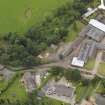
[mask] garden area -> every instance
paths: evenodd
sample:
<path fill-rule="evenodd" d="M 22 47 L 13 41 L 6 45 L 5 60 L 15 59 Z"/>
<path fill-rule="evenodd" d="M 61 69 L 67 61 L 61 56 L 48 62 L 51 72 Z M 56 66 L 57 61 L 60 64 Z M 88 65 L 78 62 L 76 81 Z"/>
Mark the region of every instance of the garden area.
<path fill-rule="evenodd" d="M 105 76 L 105 63 L 103 61 L 101 64 L 100 62 L 99 71 L 98 69 L 98 74 L 103 75 L 101 76 Z"/>

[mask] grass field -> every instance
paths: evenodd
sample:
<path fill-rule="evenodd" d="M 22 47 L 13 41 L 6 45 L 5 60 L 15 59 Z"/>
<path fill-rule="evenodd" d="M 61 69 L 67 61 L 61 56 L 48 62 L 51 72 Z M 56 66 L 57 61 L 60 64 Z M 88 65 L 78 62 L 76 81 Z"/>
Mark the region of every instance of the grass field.
<path fill-rule="evenodd" d="M 12 31 L 13 32 L 22 32 L 26 31 L 29 27 L 38 22 L 43 20 L 46 15 L 50 14 L 52 10 L 54 10 L 58 7 L 64 4 L 68 1 L 73 1 L 71 0 L 43 0 L 45 1 L 39 0 L 0 0 L 0 33 L 8 32 Z"/>
<path fill-rule="evenodd" d="M 103 62 L 99 64 L 101 65 L 100 66 L 98 72 L 100 75 L 105 76 L 105 63 Z"/>
<path fill-rule="evenodd" d="M 14 101 L 18 100 L 26 102 L 24 101 L 26 101 L 28 97 L 27 98 L 27 94 L 24 87 L 23 88 L 20 82 L 20 78 L 17 78 L 8 90 L 3 93 L 0 98 L 5 99 L 9 99 L 14 102 Z M 15 94 L 15 97 L 12 95 Z"/>
<path fill-rule="evenodd" d="M 92 70 L 93 70 L 95 63 L 95 59 L 89 59 L 87 63 L 86 62 L 85 67 L 86 69 L 91 71 Z"/>
<path fill-rule="evenodd" d="M 69 105 L 71 104 L 67 104 L 63 102 L 53 99 L 51 99 L 46 97 L 41 100 L 41 101 L 46 104 L 47 103 L 48 105 L 52 104 L 50 105 Z"/>
<path fill-rule="evenodd" d="M 89 86 L 82 86 L 84 85 L 79 86 L 76 90 L 76 100 L 77 102 L 81 102 L 82 99 L 83 101 L 83 99 L 91 96 L 94 90 L 94 86 L 93 88 L 92 84 L 87 85 Z"/>

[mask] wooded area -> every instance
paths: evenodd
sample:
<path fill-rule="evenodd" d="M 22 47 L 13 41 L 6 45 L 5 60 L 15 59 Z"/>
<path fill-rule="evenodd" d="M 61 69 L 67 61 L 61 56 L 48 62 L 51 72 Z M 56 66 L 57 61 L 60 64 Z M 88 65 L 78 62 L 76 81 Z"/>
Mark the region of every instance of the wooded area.
<path fill-rule="evenodd" d="M 47 16 L 44 21 L 35 26 L 31 27 L 24 35 L 18 35 L 17 33 L 13 33 L 11 32 L 5 35 L 2 40 L 5 45 L 4 44 L 1 48 L 0 46 L 0 63 L 5 65 L 18 66 L 30 66 L 37 65 L 41 63 L 39 58 L 37 58 L 37 55 L 41 53 L 41 51 L 45 50 L 46 48 L 50 46 L 50 44 L 56 44 L 63 40 L 64 38 L 68 33 L 68 28 L 75 20 L 80 19 L 82 14 L 86 11 L 85 5 L 89 2 L 91 1 L 89 0 L 77 0 L 75 3 L 75 1 L 71 4 L 72 3 L 68 3 L 54 11 L 53 15 L 51 16 Z"/>

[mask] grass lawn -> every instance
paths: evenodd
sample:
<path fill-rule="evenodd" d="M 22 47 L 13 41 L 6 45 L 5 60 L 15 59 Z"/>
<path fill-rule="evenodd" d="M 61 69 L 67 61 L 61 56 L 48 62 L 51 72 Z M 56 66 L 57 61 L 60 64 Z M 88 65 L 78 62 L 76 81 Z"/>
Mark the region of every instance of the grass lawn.
<path fill-rule="evenodd" d="M 79 102 L 83 99 L 84 93 L 85 93 L 87 88 L 83 86 L 79 86 L 76 90 L 76 101 Z"/>
<path fill-rule="evenodd" d="M 99 64 L 101 65 L 100 66 L 98 72 L 100 75 L 105 76 L 105 63 L 103 62 Z"/>
<path fill-rule="evenodd" d="M 46 15 L 50 14 L 52 10 L 54 10 L 58 7 L 64 4 L 68 1 L 73 1 L 71 0 L 43 0 L 45 1 L 39 0 L 0 0 L 0 33 L 9 32 L 25 32 L 29 27 L 38 22 L 43 20 Z"/>
<path fill-rule="evenodd" d="M 4 88 L 6 85 L 7 87 L 7 85 L 9 81 L 5 80 L 4 80 L 0 82 L 0 89 Z"/>
<path fill-rule="evenodd" d="M 49 104 L 54 105 L 69 105 L 71 104 L 67 104 L 63 102 L 53 99 L 51 99 L 46 97 L 44 98 L 43 98 L 42 102 L 46 104 L 47 105 L 51 105 Z"/>
<path fill-rule="evenodd" d="M 82 84 L 78 85 L 77 84 L 76 91 L 76 100 L 77 102 L 81 102 L 81 100 L 90 96 L 91 96 L 94 89 L 94 88 L 91 83 L 87 86 L 83 86 Z"/>
<path fill-rule="evenodd" d="M 8 90 L 1 95 L 1 98 L 4 99 L 9 99 L 13 101 L 14 101 L 18 100 L 23 101 L 27 100 L 27 95 L 24 87 L 22 87 L 20 82 L 20 78 L 17 78 Z M 13 94 L 17 95 L 14 97 L 11 95 Z"/>
<path fill-rule="evenodd" d="M 95 59 L 89 59 L 87 63 L 85 64 L 85 68 L 88 70 L 92 70 L 95 64 Z"/>
<path fill-rule="evenodd" d="M 75 40 L 76 37 L 78 37 L 78 35 L 81 30 L 85 25 L 79 21 L 77 21 L 71 25 L 69 29 L 69 33 L 67 37 L 65 39 L 67 42 Z"/>
<path fill-rule="evenodd" d="M 100 82 L 100 83 L 97 89 L 96 88 L 96 93 L 103 93 L 105 90 L 102 84 L 102 82 Z"/>

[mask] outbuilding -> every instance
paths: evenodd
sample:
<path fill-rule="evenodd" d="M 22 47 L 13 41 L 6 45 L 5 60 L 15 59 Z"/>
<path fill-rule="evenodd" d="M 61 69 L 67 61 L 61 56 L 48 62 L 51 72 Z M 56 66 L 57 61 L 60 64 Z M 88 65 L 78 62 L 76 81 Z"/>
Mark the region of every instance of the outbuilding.
<path fill-rule="evenodd" d="M 83 67 L 85 63 L 83 60 L 79 60 L 78 57 L 73 57 L 72 64 L 71 62 L 72 66 Z"/>

